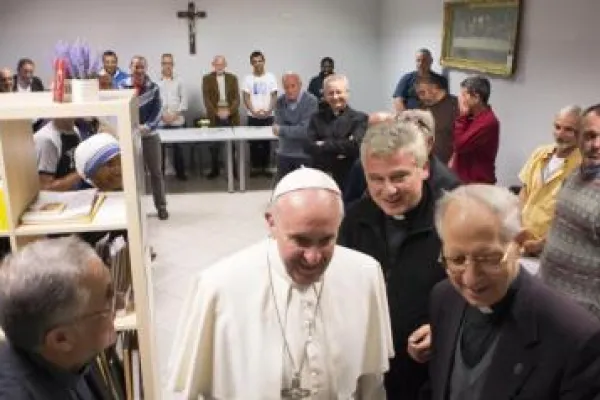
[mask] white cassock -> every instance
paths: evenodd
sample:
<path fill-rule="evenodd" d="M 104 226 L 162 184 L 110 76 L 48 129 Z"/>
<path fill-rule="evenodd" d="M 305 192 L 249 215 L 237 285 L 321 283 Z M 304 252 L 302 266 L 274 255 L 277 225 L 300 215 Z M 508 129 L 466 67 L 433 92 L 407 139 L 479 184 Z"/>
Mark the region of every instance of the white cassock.
<path fill-rule="evenodd" d="M 321 280 L 313 286 L 299 287 L 293 283 L 285 270 L 274 240 L 264 240 L 210 267 L 195 278 L 192 290 L 185 303 L 174 344 L 170 367 L 169 390 L 182 393 L 186 399 L 246 400 L 280 400 L 282 388 L 290 388 L 292 374 L 300 363 L 305 343 L 307 355 L 301 372 L 301 386 L 312 391 L 311 399 L 366 399 L 370 400 L 385 399 L 382 376 L 389 367 L 389 359 L 394 355 L 385 286 L 379 264 L 371 257 L 337 245 L 332 259 Z M 273 299 L 273 291 L 293 356 L 292 364 L 285 349 L 281 326 Z M 323 288 L 311 339 L 307 342 L 310 323 L 314 316 L 317 294 Z M 272 268 L 273 290 L 268 269 Z"/>

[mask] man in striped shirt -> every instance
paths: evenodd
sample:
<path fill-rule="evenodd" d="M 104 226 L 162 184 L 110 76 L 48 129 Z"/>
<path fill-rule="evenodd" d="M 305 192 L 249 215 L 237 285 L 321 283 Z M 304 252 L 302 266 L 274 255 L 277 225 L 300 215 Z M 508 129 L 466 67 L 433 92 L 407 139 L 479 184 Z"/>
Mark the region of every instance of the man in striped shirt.
<path fill-rule="evenodd" d="M 123 89 L 135 89 L 138 97 L 139 111 L 139 125 L 137 131 L 141 136 L 144 162 L 150 174 L 154 204 L 158 212 L 158 218 L 162 220 L 168 219 L 165 186 L 162 174 L 162 149 L 160 137 L 157 130 L 162 114 L 162 105 L 159 87 L 156 83 L 152 82 L 146 73 L 147 67 L 147 60 L 141 56 L 134 56 L 130 63 L 131 75 L 122 81 L 119 87 Z"/>

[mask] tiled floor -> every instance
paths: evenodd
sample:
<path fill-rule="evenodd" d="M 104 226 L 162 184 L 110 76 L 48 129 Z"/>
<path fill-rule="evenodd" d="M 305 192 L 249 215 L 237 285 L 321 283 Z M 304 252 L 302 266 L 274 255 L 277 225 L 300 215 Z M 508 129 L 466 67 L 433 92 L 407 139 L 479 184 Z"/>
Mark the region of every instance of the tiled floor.
<path fill-rule="evenodd" d="M 159 221 L 156 217 L 148 197 L 148 202 L 151 213 L 149 219 L 149 236 L 157 256 L 152 268 L 152 277 L 154 286 L 155 328 L 160 377 L 163 383 L 168 376 L 167 364 L 173 339 L 174 331 L 180 316 L 180 309 L 187 293 L 191 276 L 224 256 L 241 249 L 265 237 L 267 232 L 263 216 L 270 194 L 268 179 L 248 179 L 248 192 L 227 193 L 224 178 L 211 181 L 197 177 L 191 177 L 186 183 L 169 179 L 167 185 L 169 190 L 168 203 L 170 218 L 166 221 Z"/>

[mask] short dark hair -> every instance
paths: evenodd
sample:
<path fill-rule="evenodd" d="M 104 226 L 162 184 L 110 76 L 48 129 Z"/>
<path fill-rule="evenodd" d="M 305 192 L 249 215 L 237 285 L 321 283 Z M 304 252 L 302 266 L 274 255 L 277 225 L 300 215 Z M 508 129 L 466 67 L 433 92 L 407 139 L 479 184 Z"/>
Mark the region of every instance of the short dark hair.
<path fill-rule="evenodd" d="M 600 103 L 595 104 L 585 109 L 582 115 L 582 117 L 584 117 L 592 113 L 597 115 L 600 116 Z"/>
<path fill-rule="evenodd" d="M 261 51 L 257 50 L 254 50 L 250 55 L 250 60 L 254 59 L 252 58 L 260 57 L 264 60 L 265 59 L 264 55 Z"/>
<path fill-rule="evenodd" d="M 17 71 L 19 71 L 27 64 L 35 65 L 35 64 L 32 59 L 28 58 L 21 58 L 18 62 L 17 67 Z"/>
<path fill-rule="evenodd" d="M 470 94 L 479 96 L 482 102 L 487 105 L 488 103 L 491 92 L 491 85 L 488 79 L 482 76 L 473 76 L 467 78 L 461 82 L 460 87 L 466 89 L 469 94 Z"/>
<path fill-rule="evenodd" d="M 161 59 L 167 57 L 172 58 L 170 59 L 174 59 L 173 55 L 171 54 L 173 53 L 164 53 L 161 55 Z"/>
<path fill-rule="evenodd" d="M 103 58 L 108 56 L 112 56 L 116 58 L 118 58 L 116 53 L 112 50 L 108 50 L 104 51 L 102 56 Z"/>
<path fill-rule="evenodd" d="M 414 85 L 415 87 L 420 84 L 430 84 L 436 86 L 437 88 L 444 89 L 445 87 L 441 77 L 434 75 L 430 75 L 428 76 L 420 76 L 416 78 Z"/>
<path fill-rule="evenodd" d="M 320 64 L 321 65 L 322 65 L 326 62 L 328 62 L 332 64 L 333 67 L 334 65 L 335 64 L 333 59 L 332 58 L 327 56 L 327 57 L 322 58 Z"/>
<path fill-rule="evenodd" d="M 434 59 L 433 58 L 432 54 L 430 50 L 426 48 L 419 48 L 421 49 L 417 50 L 417 53 L 420 53 L 426 56 L 430 59 Z"/>

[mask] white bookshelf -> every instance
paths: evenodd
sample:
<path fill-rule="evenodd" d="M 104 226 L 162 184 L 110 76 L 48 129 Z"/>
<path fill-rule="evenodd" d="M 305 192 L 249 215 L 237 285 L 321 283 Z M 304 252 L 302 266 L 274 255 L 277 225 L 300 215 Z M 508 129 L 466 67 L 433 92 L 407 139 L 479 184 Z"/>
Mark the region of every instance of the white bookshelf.
<path fill-rule="evenodd" d="M 141 200 L 144 186 L 140 136 L 132 136 L 132 128 L 138 123 L 138 107 L 132 90 L 102 91 L 99 101 L 86 103 L 54 103 L 50 92 L 32 93 L 0 93 L 0 173 L 2 177 L 8 223 L 8 229 L 0 232 L 0 237 L 9 238 L 13 251 L 27 243 L 49 234 L 123 230 L 127 231 L 132 279 L 135 296 L 135 312 L 117 316 L 115 324 L 116 330 L 136 330 L 139 342 L 144 395 L 146 399 L 160 399 L 156 349 L 153 328 L 152 303 L 152 286 L 150 270 L 150 254 L 147 234 L 145 205 Z M 88 222 L 58 224 L 20 225 L 20 216 L 40 191 L 31 121 L 37 118 L 83 117 L 87 116 L 116 116 L 121 152 L 124 191 L 119 193 L 109 193 L 93 219 Z"/>

